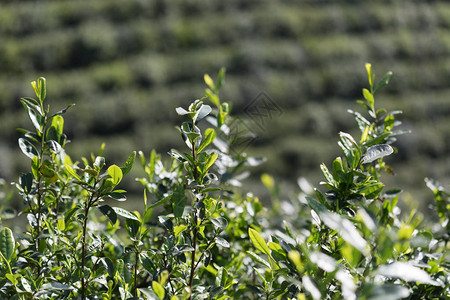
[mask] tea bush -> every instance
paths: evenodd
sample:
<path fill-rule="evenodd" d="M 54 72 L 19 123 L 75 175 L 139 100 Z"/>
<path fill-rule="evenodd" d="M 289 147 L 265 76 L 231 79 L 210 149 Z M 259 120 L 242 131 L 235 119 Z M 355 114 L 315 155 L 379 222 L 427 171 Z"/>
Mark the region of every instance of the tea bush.
<path fill-rule="evenodd" d="M 121 167 L 108 164 L 101 146 L 98 154 L 75 161 L 64 151 L 68 141 L 64 129 L 64 114 L 72 105 L 53 113 L 46 101 L 46 81 L 43 77 L 31 83 L 37 98 L 22 98 L 21 102 L 31 121 L 32 129 L 20 129 L 19 148 L 30 161 L 30 172 L 21 175 L 14 185 L 26 206 L 18 215 L 26 215 L 28 223 L 26 232 L 15 232 L 2 225 L 0 232 L 0 299 L 260 299 L 446 299 L 450 296 L 449 249 L 449 221 L 450 193 L 434 179 L 425 179 L 435 198 L 436 217 L 426 221 L 415 209 L 402 213 L 397 204 L 401 190 L 386 188 L 381 180 L 382 174 L 394 172 L 383 158 L 396 153 L 396 136 L 403 134 L 396 119 L 401 112 L 376 108 L 374 94 L 390 80 L 390 72 L 376 83 L 370 64 L 366 64 L 369 87 L 363 90 L 362 113 L 350 110 L 362 135 L 356 138 L 345 132 L 340 132 L 338 144 L 342 152 L 329 166 L 320 165 L 324 178 L 320 188 L 313 188 L 303 177 L 298 180 L 300 191 L 295 199 L 281 199 L 279 184 L 266 173 L 260 178 L 272 197 L 272 209 L 265 208 L 255 195 L 241 191 L 242 181 L 248 174 L 248 169 L 263 163 L 263 158 L 251 157 L 237 150 L 251 138 L 245 120 L 230 116 L 231 104 L 220 100 L 219 91 L 224 81 L 225 71 L 221 69 L 215 82 L 205 74 L 205 97 L 194 101 L 187 108 L 179 107 L 175 110 L 185 121 L 177 128 L 185 145 L 184 150 L 171 150 L 166 157 L 153 151 L 149 154 L 133 152 Z M 118 186 L 132 168 L 137 157 L 146 176 L 137 179 L 143 186 L 144 210 L 128 211 L 113 203 L 126 201 L 126 192 Z M 2 203 L 2 219 L 13 218 L 17 215 Z M 1 193 L 4 203 L 11 197 L 9 192 Z"/>

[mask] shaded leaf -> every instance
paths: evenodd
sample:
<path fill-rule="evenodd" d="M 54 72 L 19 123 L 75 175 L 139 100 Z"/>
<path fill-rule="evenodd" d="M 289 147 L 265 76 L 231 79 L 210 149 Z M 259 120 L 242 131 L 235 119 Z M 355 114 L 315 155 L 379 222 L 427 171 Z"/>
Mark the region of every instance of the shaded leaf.
<path fill-rule="evenodd" d="M 179 185 L 178 184 L 172 196 L 173 209 L 174 217 L 178 218 L 182 217 L 186 203 L 187 199 L 184 192 L 183 188 Z"/>
<path fill-rule="evenodd" d="M 107 217 L 111 222 L 112 226 L 113 225 L 116 223 L 117 219 L 117 215 L 113 208 L 108 205 L 104 205 L 97 207 L 101 213 Z"/>
<path fill-rule="evenodd" d="M 377 91 L 381 88 L 385 86 L 389 83 L 389 81 L 393 74 L 390 70 L 389 72 L 387 72 L 383 78 L 375 85 L 374 90 L 373 92 L 375 93 Z"/>
<path fill-rule="evenodd" d="M 0 251 L 4 259 L 5 259 L 9 262 L 10 261 L 12 256 L 13 256 L 15 245 L 15 240 L 12 232 L 9 228 L 5 227 L 0 231 Z"/>

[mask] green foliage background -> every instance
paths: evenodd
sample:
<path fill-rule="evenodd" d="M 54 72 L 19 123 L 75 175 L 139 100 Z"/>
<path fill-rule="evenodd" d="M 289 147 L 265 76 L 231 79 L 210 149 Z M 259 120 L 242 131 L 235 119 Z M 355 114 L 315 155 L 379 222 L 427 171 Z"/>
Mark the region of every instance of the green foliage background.
<path fill-rule="evenodd" d="M 337 133 L 354 127 L 354 119 L 346 113 L 346 109 L 353 106 L 365 84 L 364 62 L 370 61 L 379 70 L 393 70 L 395 77 L 378 101 L 381 107 L 403 109 L 406 122 L 403 127 L 413 132 L 399 139 L 395 166 L 395 185 L 415 193 L 419 189 L 425 193 L 413 195 L 418 199 L 430 199 L 423 181 L 424 176 L 435 178 L 445 183 L 450 181 L 450 4 L 446 1 L 271 1 L 237 0 L 217 1 L 175 0 L 169 1 L 111 0 L 19 1 L 3 0 L 0 9 L 0 176 L 10 181 L 19 172 L 27 169 L 29 162 L 22 159 L 17 144 L 18 133 L 14 134 L 15 127 L 25 127 L 27 118 L 18 99 L 33 92 L 23 84 L 43 75 L 52 86 L 48 96 L 55 107 L 64 107 L 72 102 L 78 104 L 65 119 L 70 140 L 76 140 L 76 144 L 66 146 L 75 158 L 96 151 L 102 142 L 106 142 L 105 156 L 119 163 L 132 150 L 140 149 L 147 153 L 154 148 L 162 153 L 180 144 L 173 127 L 179 119 L 173 107 L 185 106 L 203 92 L 202 78 L 204 73 L 214 74 L 223 66 L 227 68 L 227 83 L 222 92 L 222 98 L 232 103 L 234 115 L 242 113 L 244 107 L 263 91 L 284 110 L 282 116 L 271 121 L 248 152 L 269 158 L 263 169 L 280 178 L 289 179 L 293 184 L 299 175 L 317 181 L 320 162 L 330 163 L 337 153 L 335 138 Z"/>

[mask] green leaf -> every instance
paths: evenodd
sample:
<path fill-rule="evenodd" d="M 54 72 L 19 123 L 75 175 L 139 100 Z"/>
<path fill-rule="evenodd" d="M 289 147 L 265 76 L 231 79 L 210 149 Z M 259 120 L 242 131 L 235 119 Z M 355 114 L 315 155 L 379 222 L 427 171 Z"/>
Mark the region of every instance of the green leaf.
<path fill-rule="evenodd" d="M 172 193 L 173 212 L 175 217 L 178 218 L 182 217 L 186 203 L 187 199 L 183 189 L 180 185 L 177 185 L 175 190 L 173 194 Z"/>
<path fill-rule="evenodd" d="M 200 152 L 210 144 L 211 144 L 214 139 L 215 139 L 216 135 L 216 134 L 215 130 L 211 128 L 207 128 L 205 131 L 205 138 L 198 149 L 197 148 L 197 152 Z"/>
<path fill-rule="evenodd" d="M 214 83 L 212 79 L 208 74 L 204 74 L 204 80 L 207 85 L 211 90 L 215 90 L 216 88 Z"/>
<path fill-rule="evenodd" d="M 362 158 L 362 164 L 370 163 L 376 160 L 385 156 L 387 156 L 393 153 L 393 149 L 390 145 L 386 144 L 379 144 L 381 145 L 376 145 L 368 148 L 366 153 Z"/>
<path fill-rule="evenodd" d="M 30 158 L 33 159 L 33 157 L 39 157 L 38 151 L 37 150 L 33 144 L 32 144 L 27 140 L 23 138 L 19 138 L 18 141 L 19 146 L 23 153 Z"/>
<path fill-rule="evenodd" d="M 12 232 L 8 227 L 4 227 L 0 232 L 0 251 L 4 259 L 9 262 L 11 259 L 14 253 L 15 243 L 14 237 Z"/>
<path fill-rule="evenodd" d="M 385 75 L 375 86 L 373 92 L 374 93 L 380 89 L 381 88 L 385 86 L 389 83 L 389 81 L 393 74 L 391 71 L 390 71 L 385 74 Z"/>
<path fill-rule="evenodd" d="M 112 207 L 112 208 L 116 214 L 121 216 L 127 219 L 134 220 L 140 222 L 139 218 L 137 216 L 130 212 L 122 208 L 116 207 Z"/>
<path fill-rule="evenodd" d="M 373 112 L 374 108 L 374 98 L 372 94 L 371 94 L 369 90 L 365 89 L 363 89 L 363 95 L 364 97 L 367 101 L 369 105 L 369 106 L 372 110 Z"/>
<path fill-rule="evenodd" d="M 124 165 L 121 169 L 123 176 L 125 176 L 131 170 L 136 158 L 136 151 L 133 151 L 128 158 Z"/>
<path fill-rule="evenodd" d="M 121 179 L 122 181 L 123 174 L 121 169 L 116 165 L 112 165 L 107 169 L 108 181 L 109 181 L 115 186 L 120 183 Z"/>
<path fill-rule="evenodd" d="M 107 194 L 106 195 L 111 198 L 117 201 L 122 202 L 127 200 L 126 196 L 122 193 L 121 193 L 114 191 L 112 192 L 111 192 Z"/>
<path fill-rule="evenodd" d="M 216 104 L 216 107 L 220 107 L 220 101 L 217 95 L 216 95 L 209 89 L 208 88 L 205 92 L 206 95 L 215 106 Z"/>
<path fill-rule="evenodd" d="M 325 178 L 329 184 L 330 184 L 334 187 L 336 187 L 337 184 L 335 180 L 324 163 L 323 162 L 320 166 L 322 173 Z"/>
<path fill-rule="evenodd" d="M 373 86 L 373 77 L 371 65 L 370 63 L 366 63 L 365 66 L 368 77 L 369 85 L 372 89 Z"/>
<path fill-rule="evenodd" d="M 79 181 L 81 181 L 81 179 L 75 171 L 70 165 L 65 163 L 64 165 L 65 169 L 65 170 L 68 174 L 69 175 L 78 180 Z"/>
<path fill-rule="evenodd" d="M 15 275 L 8 273 L 9 274 L 5 274 L 5 277 L 14 285 L 18 284 L 18 280 L 17 279 L 22 276 L 19 274 L 15 274 Z"/>
<path fill-rule="evenodd" d="M 69 105 L 63 109 L 57 112 L 50 116 L 52 117 L 49 118 L 53 118 L 62 115 L 60 114 L 64 114 L 70 107 L 75 106 L 75 104 L 71 104 Z"/>
<path fill-rule="evenodd" d="M 153 281 L 152 284 L 152 288 L 153 290 L 160 300 L 163 300 L 165 295 L 165 291 L 163 287 L 156 281 Z"/>
<path fill-rule="evenodd" d="M 172 197 L 172 195 L 168 195 L 170 196 L 167 196 L 150 205 L 149 208 L 153 208 L 155 207 L 163 204 Z"/>
<path fill-rule="evenodd" d="M 19 182 L 22 188 L 27 195 L 31 190 L 33 182 L 33 177 L 32 173 L 27 173 L 25 174 L 21 174 L 19 178 Z"/>
<path fill-rule="evenodd" d="M 368 199 L 373 199 L 377 198 L 383 189 L 384 188 L 384 184 L 377 182 L 369 184 L 363 186 L 359 191 L 362 195 Z"/>
<path fill-rule="evenodd" d="M 255 261 L 262 264 L 268 268 L 270 269 L 271 267 L 271 265 L 264 259 L 259 256 L 255 253 L 251 251 L 246 251 L 247 254 Z"/>
<path fill-rule="evenodd" d="M 214 153 L 210 155 L 203 169 L 203 174 L 206 174 L 211 166 L 212 166 L 217 159 L 218 158 L 218 154 L 216 153 Z"/>
<path fill-rule="evenodd" d="M 221 68 L 218 74 L 218 76 L 216 82 L 216 86 L 215 84 L 216 91 L 220 90 L 220 89 L 223 84 L 225 80 L 225 76 L 226 70 L 225 68 Z"/>
<path fill-rule="evenodd" d="M 176 237 L 179 236 L 180 233 L 184 232 L 187 228 L 187 226 L 185 225 L 177 225 L 179 226 L 175 226 L 174 229 L 174 234 Z"/>
<path fill-rule="evenodd" d="M 38 80 L 38 93 L 37 95 L 41 101 L 41 102 L 45 100 L 46 96 L 46 79 L 44 77 L 40 77 Z"/>
<path fill-rule="evenodd" d="M 256 248 L 267 255 L 271 256 L 270 255 L 270 250 L 267 245 L 265 241 L 255 229 L 249 228 L 249 231 L 248 231 L 250 239 L 255 247 Z"/>

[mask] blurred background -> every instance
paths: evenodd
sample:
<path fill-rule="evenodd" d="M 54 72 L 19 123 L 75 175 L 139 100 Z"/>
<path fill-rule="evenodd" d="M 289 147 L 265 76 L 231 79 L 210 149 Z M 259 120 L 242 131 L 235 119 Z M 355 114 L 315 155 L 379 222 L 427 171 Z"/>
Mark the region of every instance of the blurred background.
<path fill-rule="evenodd" d="M 394 74 L 392 81 L 376 97 L 378 107 L 403 110 L 403 129 L 412 130 L 411 134 L 400 136 L 397 145 L 400 152 L 385 159 L 395 170 L 396 176 L 384 175 L 389 187 L 397 187 L 410 192 L 402 197 L 417 199 L 424 211 L 433 195 L 425 188 L 424 177 L 433 177 L 448 186 L 450 178 L 450 3 L 446 1 L 366 1 L 344 0 L 337 1 L 249 0 L 204 1 L 196 0 L 51 0 L 29 1 L 0 0 L 0 177 L 8 181 L 17 180 L 19 173 L 29 171 L 29 160 L 22 154 L 17 145 L 18 127 L 31 129 L 31 124 L 20 103 L 20 97 L 34 96 L 29 82 L 40 76 L 47 78 L 49 104 L 55 112 L 71 103 L 77 103 L 65 116 L 65 130 L 72 142 L 65 148 L 74 160 L 96 153 L 102 143 L 106 143 L 105 155 L 110 163 L 122 164 L 132 150 L 141 150 L 147 155 L 154 148 L 163 153 L 172 148 L 183 149 L 182 141 L 174 127 L 183 120 L 174 112 L 177 106 L 186 107 L 192 100 L 202 97 L 204 91 L 203 74 L 208 73 L 214 78 L 221 67 L 227 68 L 226 83 L 221 92 L 222 100 L 232 102 L 234 115 L 243 115 L 244 108 L 262 92 L 281 108 L 281 113 L 267 121 L 265 127 L 257 133 L 258 137 L 246 150 L 253 155 L 267 157 L 267 162 L 255 170 L 246 187 L 254 192 L 264 194 L 258 177 L 264 171 L 277 178 L 285 194 L 295 193 L 297 177 L 303 176 L 316 186 L 321 178 L 319 164 L 324 161 L 328 166 L 339 153 L 337 143 L 339 130 L 358 134 L 354 120 L 346 109 L 360 109 L 354 101 L 361 97 L 361 89 L 368 86 L 364 64 L 370 61 L 379 80 L 390 69 Z M 142 187 L 133 180 L 142 171 L 137 163 L 125 184 L 134 201 L 141 201 Z"/>

